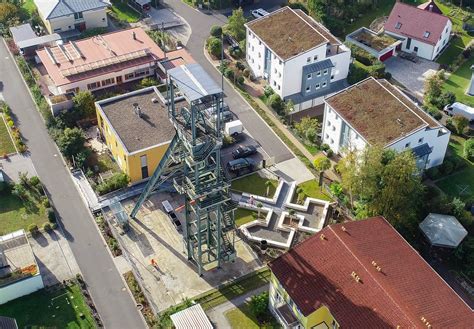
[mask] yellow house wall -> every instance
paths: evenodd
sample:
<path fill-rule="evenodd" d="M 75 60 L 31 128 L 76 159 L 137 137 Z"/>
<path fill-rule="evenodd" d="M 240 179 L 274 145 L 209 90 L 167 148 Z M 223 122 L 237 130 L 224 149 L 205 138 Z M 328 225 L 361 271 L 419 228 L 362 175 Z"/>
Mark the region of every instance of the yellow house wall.
<path fill-rule="evenodd" d="M 105 139 L 107 145 L 117 163 L 124 173 L 126 173 L 130 178 L 131 184 L 142 180 L 140 156 L 147 154 L 148 176 L 151 176 L 161 160 L 169 145 L 169 143 L 165 144 L 131 155 L 125 150 L 120 141 L 111 127 L 109 127 L 108 122 L 102 118 L 102 113 L 97 110 L 98 125 Z"/>
<path fill-rule="evenodd" d="M 312 313 L 306 317 L 301 314 L 294 303 L 293 304 L 292 311 L 303 327 L 308 329 L 321 323 L 325 322 L 328 327 L 332 329 L 331 325 L 334 319 L 334 318 L 327 307 L 323 306 L 316 310 Z M 276 277 L 275 277 L 272 272 L 270 281 L 273 286 L 288 304 L 291 305 L 290 301 L 291 299 L 287 293 L 281 285 Z"/>

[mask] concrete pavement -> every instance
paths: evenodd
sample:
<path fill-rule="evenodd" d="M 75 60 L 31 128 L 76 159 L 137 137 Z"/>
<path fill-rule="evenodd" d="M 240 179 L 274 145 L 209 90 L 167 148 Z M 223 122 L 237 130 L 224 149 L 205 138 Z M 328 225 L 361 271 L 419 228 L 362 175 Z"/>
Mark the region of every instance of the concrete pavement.
<path fill-rule="evenodd" d="M 104 324 L 108 328 L 144 328 L 145 325 L 116 268 L 107 248 L 99 234 L 92 217 L 82 200 L 71 179 L 68 169 L 64 165 L 53 142 L 49 136 L 42 120 L 11 57 L 2 39 L 0 45 L 0 78 L 4 84 L 3 96 L 11 108 L 18 127 L 19 127 L 31 153 L 31 157 L 39 176 L 44 184 L 47 192 L 50 196 L 59 216 L 60 223 L 88 287 L 92 297 Z"/>
<path fill-rule="evenodd" d="M 294 156 L 284 143 L 278 138 L 273 131 L 260 117 L 240 96 L 227 81 L 224 81 L 224 92 L 226 96 L 225 101 L 250 133 L 265 150 L 277 163 L 293 158 Z M 212 25 L 223 25 L 228 21 L 225 15 L 217 13 L 205 13 L 191 7 L 179 0 L 165 0 L 164 3 L 184 18 L 193 31 L 186 45 L 188 50 L 196 61 L 205 69 L 216 82 L 220 83 L 221 76 L 207 59 L 204 54 L 204 48 L 205 40 L 208 38 L 210 29 Z"/>

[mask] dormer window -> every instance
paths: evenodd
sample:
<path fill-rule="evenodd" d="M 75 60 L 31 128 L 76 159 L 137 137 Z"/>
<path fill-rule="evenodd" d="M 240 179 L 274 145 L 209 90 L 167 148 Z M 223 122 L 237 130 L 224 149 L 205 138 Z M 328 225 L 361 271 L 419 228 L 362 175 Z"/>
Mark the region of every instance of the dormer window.
<path fill-rule="evenodd" d="M 424 36 L 424 38 L 428 38 L 430 36 L 430 32 L 429 31 L 425 31 Z"/>
<path fill-rule="evenodd" d="M 400 22 L 397 22 L 395 26 L 395 29 L 400 29 L 402 25 Z"/>

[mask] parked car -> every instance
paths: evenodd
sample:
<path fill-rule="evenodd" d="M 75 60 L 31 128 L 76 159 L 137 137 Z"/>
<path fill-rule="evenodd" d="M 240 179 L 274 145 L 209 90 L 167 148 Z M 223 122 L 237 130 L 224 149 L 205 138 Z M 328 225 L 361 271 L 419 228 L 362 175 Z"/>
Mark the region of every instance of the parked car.
<path fill-rule="evenodd" d="M 230 45 L 233 50 L 240 49 L 240 46 L 237 40 L 230 35 L 228 34 L 224 34 L 224 40 Z"/>
<path fill-rule="evenodd" d="M 254 164 L 253 160 L 248 158 L 241 158 L 239 159 L 233 160 L 228 162 L 227 167 L 230 172 L 238 172 L 241 170 L 247 169 L 251 170 L 253 168 Z"/>
<path fill-rule="evenodd" d="M 221 112 L 221 123 L 225 123 L 233 120 L 233 116 L 232 112 L 224 110 L 224 111 Z M 216 122 L 217 116 L 217 114 L 213 114 L 211 118 L 210 119 L 211 122 Z"/>
<path fill-rule="evenodd" d="M 224 128 L 224 133 L 229 136 L 233 136 L 234 137 L 242 133 L 244 129 L 241 121 L 239 120 L 233 120 L 235 121 L 227 122 L 225 123 Z"/>
<path fill-rule="evenodd" d="M 247 157 L 256 153 L 257 152 L 257 148 L 255 146 L 251 145 L 246 145 L 248 146 L 240 146 L 232 152 L 232 155 L 234 159 L 237 159 Z"/>
<path fill-rule="evenodd" d="M 180 231 L 181 229 L 181 223 L 174 212 L 174 210 L 169 201 L 168 200 L 164 200 L 162 203 L 163 210 L 167 215 L 177 230 Z"/>
<path fill-rule="evenodd" d="M 473 122 L 474 120 L 474 108 L 464 104 L 462 103 L 456 102 L 450 105 L 446 105 L 443 110 L 447 115 L 452 116 L 457 115 L 462 116 L 466 118 L 471 122 Z"/>
<path fill-rule="evenodd" d="M 265 16 L 269 14 L 268 12 L 261 8 L 255 10 L 254 11 L 253 9 L 251 13 L 253 17 L 258 18 Z"/>

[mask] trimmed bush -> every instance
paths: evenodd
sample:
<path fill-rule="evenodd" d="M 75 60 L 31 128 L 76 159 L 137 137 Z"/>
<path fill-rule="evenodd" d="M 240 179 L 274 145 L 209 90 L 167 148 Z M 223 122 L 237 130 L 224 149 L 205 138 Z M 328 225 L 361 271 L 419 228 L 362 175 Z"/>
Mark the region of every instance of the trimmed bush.
<path fill-rule="evenodd" d="M 32 176 L 29 180 L 30 185 L 36 187 L 40 184 L 40 181 L 38 177 L 36 176 Z"/>
<path fill-rule="evenodd" d="M 51 232 L 52 231 L 52 227 L 50 223 L 46 222 L 45 224 L 44 222 L 42 229 L 43 227 L 43 230 L 47 232 Z"/>
<path fill-rule="evenodd" d="M 51 227 L 53 230 L 57 229 L 58 225 L 57 223 L 51 223 Z"/>
<path fill-rule="evenodd" d="M 243 70 L 243 76 L 247 78 L 250 76 L 250 70 L 246 68 L 246 69 Z"/>
<path fill-rule="evenodd" d="M 50 208 L 50 203 L 48 198 L 46 197 L 42 197 L 42 204 L 44 208 Z"/>
<path fill-rule="evenodd" d="M 217 38 L 221 37 L 222 33 L 222 27 L 217 25 L 213 25 L 210 30 L 210 35 Z"/>
<path fill-rule="evenodd" d="M 275 112 L 279 113 L 283 110 L 284 106 L 284 103 L 281 98 L 278 94 L 272 94 L 268 99 L 268 104 Z"/>
<path fill-rule="evenodd" d="M 235 75 L 234 71 L 230 68 L 226 68 L 224 72 L 225 77 L 226 77 L 231 80 L 233 79 Z"/>
<path fill-rule="evenodd" d="M 129 177 L 124 173 L 117 173 L 113 175 L 113 176 L 97 186 L 97 191 L 99 195 L 103 195 L 112 191 L 117 190 L 126 186 L 127 186 L 129 181 Z"/>
<path fill-rule="evenodd" d="M 35 224 L 31 224 L 28 226 L 28 230 L 30 234 L 35 235 L 39 232 L 38 226 Z"/>
<path fill-rule="evenodd" d="M 245 70 L 246 67 L 245 66 L 242 62 L 238 61 L 236 63 L 237 70 L 238 69 L 241 71 Z"/>
<path fill-rule="evenodd" d="M 51 208 L 47 208 L 46 211 L 48 218 L 49 221 L 52 222 L 56 222 L 56 216 L 53 209 Z"/>
<path fill-rule="evenodd" d="M 450 159 L 448 158 L 446 158 L 441 166 L 441 168 L 440 169 L 443 175 L 450 175 L 454 170 L 454 165 Z"/>
<path fill-rule="evenodd" d="M 264 94 L 266 98 L 267 96 L 267 98 L 274 94 L 274 90 L 270 87 L 272 86 L 266 85 L 264 88 Z"/>
<path fill-rule="evenodd" d="M 207 49 L 210 54 L 215 57 L 219 57 L 221 56 L 222 48 L 221 40 L 215 37 L 209 37 L 207 41 Z"/>
<path fill-rule="evenodd" d="M 240 85 L 243 85 L 245 80 L 243 76 L 239 76 L 237 79 L 237 83 Z"/>

